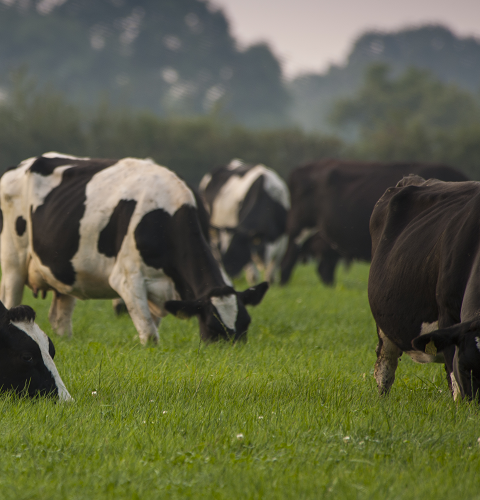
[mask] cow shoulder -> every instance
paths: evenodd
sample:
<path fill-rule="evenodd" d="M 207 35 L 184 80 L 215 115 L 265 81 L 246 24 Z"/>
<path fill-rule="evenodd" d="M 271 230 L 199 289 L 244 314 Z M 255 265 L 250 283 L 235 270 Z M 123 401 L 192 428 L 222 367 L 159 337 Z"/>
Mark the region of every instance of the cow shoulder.
<path fill-rule="evenodd" d="M 51 174 L 55 176 L 55 169 L 61 167 L 59 183 L 48 192 L 40 205 L 31 207 L 32 234 L 32 246 L 35 253 L 43 264 L 49 268 L 56 279 L 62 283 L 69 285 L 74 285 L 76 273 L 71 261 L 78 250 L 80 241 L 80 223 L 85 212 L 86 196 L 86 187 L 95 174 L 115 164 L 117 160 L 100 160 L 80 159 L 69 157 L 58 158 L 45 158 L 42 162 L 43 174 L 37 175 L 33 182 L 37 184 L 39 189 L 44 186 L 43 178 L 48 170 L 47 166 L 51 161 L 54 167 Z"/>
<path fill-rule="evenodd" d="M 255 166 L 248 164 L 246 164 L 239 160 L 232 160 L 228 165 L 224 165 L 215 169 L 212 173 L 206 174 L 202 180 L 199 187 L 203 197 L 210 211 L 212 211 L 212 207 L 215 200 L 226 183 L 233 178 L 240 178 L 247 174 Z"/>

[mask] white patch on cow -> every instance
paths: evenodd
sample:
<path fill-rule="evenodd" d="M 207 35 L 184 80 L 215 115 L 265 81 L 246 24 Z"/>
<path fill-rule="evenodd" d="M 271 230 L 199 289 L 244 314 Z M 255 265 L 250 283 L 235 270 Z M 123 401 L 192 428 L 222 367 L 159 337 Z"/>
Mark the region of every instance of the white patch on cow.
<path fill-rule="evenodd" d="M 460 397 L 461 397 L 461 392 L 458 384 L 456 380 L 455 376 L 453 372 L 450 373 L 450 374 L 452 390 L 453 394 L 454 401 L 458 400 L 456 399 Z"/>
<path fill-rule="evenodd" d="M 236 159 L 232 159 L 228 165 L 227 164 L 227 169 L 232 170 L 234 170 L 246 164 L 245 163 L 245 162 L 237 158 Z"/>
<path fill-rule="evenodd" d="M 219 266 L 221 273 L 222 277 L 227 285 L 229 286 L 233 286 L 233 284 L 230 278 L 225 271 L 222 263 L 220 262 L 219 261 Z"/>
<path fill-rule="evenodd" d="M 423 322 L 421 326 L 420 336 L 423 335 L 430 333 L 434 331 L 438 330 L 438 321 L 436 321 L 431 323 L 425 322 Z"/>
<path fill-rule="evenodd" d="M 35 322 L 20 321 L 18 322 L 10 322 L 15 326 L 24 332 L 37 343 L 40 349 L 43 361 L 45 365 L 52 375 L 58 390 L 59 399 L 65 401 L 73 400 L 72 399 L 59 374 L 54 362 L 49 353 L 49 343 L 47 335 L 43 332 Z"/>
<path fill-rule="evenodd" d="M 444 358 L 443 353 L 439 353 L 435 356 L 426 353 L 421 351 L 415 350 L 410 351 L 406 351 L 406 354 L 409 355 L 412 360 L 418 363 L 424 364 L 429 363 L 444 363 Z M 438 330 L 438 321 L 430 323 L 426 322 L 421 323 L 421 328 L 419 336 L 427 334 L 432 332 Z"/>
<path fill-rule="evenodd" d="M 211 174 L 209 173 L 208 173 L 204 175 L 199 185 L 199 188 L 200 192 L 205 192 L 206 189 L 212 178 Z"/>
<path fill-rule="evenodd" d="M 480 337 L 475 337 L 476 345 L 478 350 L 480 351 Z"/>
<path fill-rule="evenodd" d="M 76 160 L 89 160 L 92 158 L 88 157 L 79 157 L 66 154 L 53 151 L 45 153 L 43 153 L 42 156 L 48 158 L 64 158 Z"/>
<path fill-rule="evenodd" d="M 285 209 L 290 210 L 290 194 L 287 186 L 285 182 L 281 179 L 277 173 L 270 169 L 269 169 L 262 165 L 260 165 L 254 168 L 263 167 L 264 169 L 264 190 L 268 193 L 270 197 L 282 205 Z"/>
<path fill-rule="evenodd" d="M 285 184 L 276 173 L 262 165 L 257 165 L 241 177 L 237 175 L 232 175 L 219 191 L 212 205 L 211 218 L 211 224 L 216 227 L 236 228 L 239 222 L 238 219 L 239 208 L 252 184 L 261 176 L 263 175 L 265 179 L 264 187 L 270 196 L 288 209 L 290 207 L 288 189 Z M 282 185 L 286 192 L 282 193 Z M 229 168 L 233 168 L 231 161 Z"/>
<path fill-rule="evenodd" d="M 301 246 L 312 236 L 317 233 L 318 233 L 318 229 L 316 228 L 304 228 L 300 233 L 295 239 L 294 242 L 297 246 Z"/>
<path fill-rule="evenodd" d="M 228 328 L 235 331 L 235 324 L 238 312 L 237 298 L 235 294 L 231 294 L 231 295 L 219 297 L 211 297 L 211 301 L 213 305 L 217 310 L 221 320 Z"/>
<path fill-rule="evenodd" d="M 222 253 L 226 253 L 233 237 L 233 233 L 230 231 L 220 230 L 219 233 L 219 237 L 220 249 Z"/>

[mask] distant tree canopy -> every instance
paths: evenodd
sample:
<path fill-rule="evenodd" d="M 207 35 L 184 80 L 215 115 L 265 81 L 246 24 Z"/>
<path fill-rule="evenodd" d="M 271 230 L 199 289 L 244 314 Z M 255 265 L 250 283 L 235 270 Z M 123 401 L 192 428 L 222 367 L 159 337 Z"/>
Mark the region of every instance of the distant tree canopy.
<path fill-rule="evenodd" d="M 363 135 L 386 128 L 402 128 L 414 123 L 426 127 L 436 129 L 451 130 L 459 126 L 471 125 L 475 123 L 480 124 L 480 101 L 471 94 L 453 85 L 442 83 L 429 72 L 413 68 L 408 69 L 396 78 L 391 77 L 391 70 L 387 64 L 375 64 L 366 71 L 363 85 L 353 97 L 339 100 L 334 106 L 331 118 L 336 126 L 357 126 Z"/>
<path fill-rule="evenodd" d="M 370 31 L 360 36 L 354 44 L 345 63 L 340 65 L 333 65 L 323 74 L 308 74 L 300 76 L 288 85 L 292 95 L 293 103 L 291 114 L 295 122 L 310 130 L 328 130 L 330 126 L 328 118 L 333 102 L 356 92 L 362 84 L 366 68 L 376 63 L 386 63 L 391 69 L 392 76 L 397 77 L 411 67 L 427 70 L 442 83 L 455 84 L 460 88 L 475 94 L 480 93 L 480 40 L 472 37 L 459 37 L 443 26 L 429 25 L 421 27 L 409 28 L 389 33 L 377 31 Z"/>
<path fill-rule="evenodd" d="M 391 71 L 386 64 L 375 64 L 366 71 L 363 84 L 356 94 L 349 98 L 336 101 L 331 116 L 332 121 L 337 127 L 356 132 L 357 140 L 350 150 L 349 155 L 366 159 L 390 160 L 416 160 L 449 163 L 461 168 L 477 179 L 480 175 L 480 98 L 451 84 L 442 83 L 429 72 L 411 68 L 396 77 L 391 76 Z"/>
<path fill-rule="evenodd" d="M 230 33 L 228 22 L 222 12 L 213 10 L 208 2 L 199 0 L 0 0 L 0 68 L 5 72 L 23 65 L 42 82 L 52 82 L 78 103 L 96 103 L 101 92 L 108 94 L 113 101 L 149 110 L 160 115 L 200 115 L 216 112 L 249 126 L 269 126 L 286 122 L 289 97 L 283 85 L 280 64 L 267 45 L 261 44 L 250 47 L 243 51 L 238 49 Z"/>

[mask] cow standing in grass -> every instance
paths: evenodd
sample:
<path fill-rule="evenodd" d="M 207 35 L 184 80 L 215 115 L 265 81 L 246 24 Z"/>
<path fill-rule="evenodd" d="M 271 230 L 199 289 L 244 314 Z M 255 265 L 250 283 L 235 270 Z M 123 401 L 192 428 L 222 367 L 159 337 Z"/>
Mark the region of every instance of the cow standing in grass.
<path fill-rule="evenodd" d="M 248 165 L 239 160 L 234 160 L 227 165 L 205 175 L 200 184 L 200 193 L 204 200 L 210 215 L 210 221 L 212 232 L 212 245 L 218 253 L 227 273 L 231 276 L 237 276 L 246 265 L 248 282 L 253 282 L 258 279 L 258 271 L 263 269 L 266 281 L 272 281 L 286 249 L 287 237 L 285 233 L 287 213 L 290 207 L 289 191 L 285 183 L 276 172 L 261 165 Z"/>
<path fill-rule="evenodd" d="M 195 198 L 191 190 L 174 173 L 150 160 L 127 158 L 120 160 L 100 160 L 49 153 L 42 156 L 28 159 L 2 177 L 0 188 L 4 225 L 1 237 L 1 266 L 3 270 L 0 297 L 9 308 L 21 302 L 24 284 L 35 292 L 53 290 L 54 296 L 49 316 L 53 328 L 60 335 L 72 333 L 71 319 L 76 299 L 109 299 L 119 297 L 123 299 L 143 344 L 150 340 L 157 343 L 159 319 L 169 313 L 182 317 L 198 316 L 201 338 L 208 341 L 224 338 L 235 340 L 245 338 L 250 319 L 245 306 L 258 304 L 269 286 L 265 283 L 238 293 L 225 279 L 201 231 Z"/>
<path fill-rule="evenodd" d="M 388 392 L 394 381 L 399 357 L 405 352 L 416 362 L 441 362 L 445 364 L 449 385 L 454 397 L 476 398 L 480 393 L 480 182 L 444 182 L 433 179 L 427 181 L 417 176 L 409 176 L 398 183 L 396 187 L 388 189 L 375 206 L 370 223 L 372 242 L 372 261 L 369 278 L 368 293 L 371 309 L 377 325 L 378 340 L 375 377 L 381 394 Z"/>

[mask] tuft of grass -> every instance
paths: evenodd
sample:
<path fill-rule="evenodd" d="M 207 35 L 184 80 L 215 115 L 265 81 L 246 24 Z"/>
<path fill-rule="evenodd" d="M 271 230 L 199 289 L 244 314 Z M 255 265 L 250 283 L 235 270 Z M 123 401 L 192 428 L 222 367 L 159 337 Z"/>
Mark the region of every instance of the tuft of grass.
<path fill-rule="evenodd" d="M 260 306 L 251 309 L 252 321 L 247 344 L 233 346 L 223 343 L 208 346 L 200 344 L 196 320 L 181 321 L 169 316 L 161 322 L 159 347 L 142 347 L 129 317 L 115 318 L 109 301 L 78 302 L 74 315 L 74 336 L 70 340 L 53 335 L 47 320 L 49 301 L 34 300 L 26 290 L 25 301 L 36 309 L 39 325 L 52 337 L 57 351 L 56 364 L 75 402 L 71 404 L 57 404 L 48 400 L 26 400 L 7 394 L 0 396 L 0 498 L 30 499 L 97 498 L 133 499 L 182 498 L 293 498 L 417 499 L 480 498 L 479 407 L 463 402 L 455 404 L 449 394 L 442 365 L 419 365 L 402 358 L 390 396 L 379 398 L 373 376 L 376 336 L 366 294 L 368 266 L 357 264 L 347 271 L 341 268 L 335 288 L 321 286 L 312 266 L 298 268 L 289 287 L 272 286 Z M 246 283 L 239 280 L 236 288 L 245 289 Z"/>

